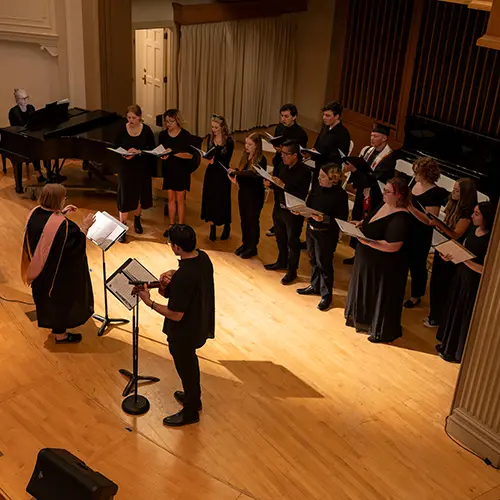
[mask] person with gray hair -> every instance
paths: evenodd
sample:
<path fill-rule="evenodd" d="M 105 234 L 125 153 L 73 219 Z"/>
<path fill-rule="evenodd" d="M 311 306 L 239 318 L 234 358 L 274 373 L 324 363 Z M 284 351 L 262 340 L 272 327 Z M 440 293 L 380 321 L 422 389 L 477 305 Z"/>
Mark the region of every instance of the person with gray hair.
<path fill-rule="evenodd" d="M 19 126 L 24 127 L 28 124 L 29 118 L 35 111 L 35 107 L 28 103 L 29 97 L 25 89 L 21 88 L 16 88 L 14 91 L 14 95 L 17 105 L 10 109 L 8 117 L 11 126 Z M 16 193 L 23 193 L 22 178 L 22 163 L 17 163 L 13 166 L 16 185 Z M 41 171 L 41 166 L 39 160 L 34 163 L 35 174 L 37 177 L 39 183 L 45 182 L 46 180 Z M 6 170 L 4 160 L 4 171 Z"/>

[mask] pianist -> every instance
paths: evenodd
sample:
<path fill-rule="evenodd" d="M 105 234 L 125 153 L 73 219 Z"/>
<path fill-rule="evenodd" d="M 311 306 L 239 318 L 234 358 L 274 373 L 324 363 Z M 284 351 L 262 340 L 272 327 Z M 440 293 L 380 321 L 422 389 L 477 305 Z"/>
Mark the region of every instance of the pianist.
<path fill-rule="evenodd" d="M 14 97 L 17 105 L 10 109 L 8 117 L 11 126 L 25 126 L 28 124 L 29 116 L 36 111 L 35 110 L 34 106 L 28 103 L 29 97 L 25 89 L 14 89 Z M 22 178 L 22 163 L 17 163 L 14 167 L 14 175 L 16 183 L 16 193 L 23 193 Z M 41 166 L 39 161 L 35 161 L 34 164 L 35 173 L 40 184 L 46 181 L 41 171 Z"/>

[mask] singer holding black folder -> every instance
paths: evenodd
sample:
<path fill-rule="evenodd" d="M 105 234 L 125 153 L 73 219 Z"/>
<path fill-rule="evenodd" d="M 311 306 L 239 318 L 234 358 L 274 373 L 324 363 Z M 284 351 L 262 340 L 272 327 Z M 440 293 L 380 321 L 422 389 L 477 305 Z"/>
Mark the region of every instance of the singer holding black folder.
<path fill-rule="evenodd" d="M 265 265 L 266 270 L 286 270 L 287 272 L 280 282 L 284 285 L 288 285 L 294 282 L 297 277 L 300 257 L 300 237 L 302 230 L 304 218 L 291 212 L 286 208 L 285 191 L 302 200 L 306 199 L 311 181 L 311 170 L 303 163 L 298 143 L 289 140 L 283 145 L 282 152 L 283 162 L 272 170 L 275 184 L 265 181 L 265 186 L 273 188 L 274 192 L 273 220 L 275 229 L 278 248 L 278 257 L 275 263 Z"/>
<path fill-rule="evenodd" d="M 215 336 L 215 300 L 213 266 L 207 254 L 201 250 L 196 250 L 196 233 L 190 226 L 177 224 L 170 227 L 168 237 L 173 252 L 180 257 L 179 269 L 168 271 L 160 277 L 160 294 L 169 299 L 168 305 L 161 305 L 152 300 L 147 286 L 139 293 L 144 303 L 156 312 L 165 317 L 163 331 L 167 336 L 170 351 L 183 386 L 183 391 L 175 391 L 174 398 L 184 407 L 181 411 L 165 418 L 162 423 L 167 426 L 177 427 L 199 422 L 199 412 L 202 408 L 199 364 L 196 350 L 205 344 L 206 340 Z"/>
<path fill-rule="evenodd" d="M 437 340 L 441 342 L 435 348 L 446 362 L 461 362 L 476 298 L 478 291 L 485 258 L 489 243 L 491 230 L 493 226 L 495 211 L 491 203 L 487 202 L 482 202 L 475 207 L 472 217 L 473 226 L 469 229 L 463 246 L 474 254 L 475 258 L 456 265 L 456 270 L 444 314 L 442 323 L 437 334 Z M 443 259 L 448 261 L 448 256 L 444 255 Z"/>
<path fill-rule="evenodd" d="M 168 200 L 168 213 L 170 220 L 170 226 L 176 222 L 176 214 L 180 224 L 184 224 L 186 200 L 186 191 L 190 191 L 193 154 L 191 152 L 192 138 L 190 133 L 182 127 L 182 121 L 179 110 L 175 109 L 170 109 L 165 112 L 163 116 L 165 128 L 159 135 L 159 143 L 170 153 L 162 158 L 163 189 L 167 190 Z M 168 230 L 163 234 L 166 238 Z"/>
<path fill-rule="evenodd" d="M 317 210 L 323 215 L 313 215 L 307 222 L 307 248 L 312 269 L 311 284 L 307 287 L 296 290 L 301 295 L 321 295 L 321 300 L 317 307 L 323 311 L 328 309 L 332 302 L 334 279 L 333 259 L 339 238 L 339 227 L 334 219 L 348 220 L 348 195 L 341 185 L 341 166 L 333 164 L 328 164 L 321 167 L 318 179 L 314 183 L 306 202 L 307 207 Z"/>
<path fill-rule="evenodd" d="M 351 172 L 349 179 L 356 191 L 354 206 L 352 212 L 352 218 L 355 220 L 363 220 L 367 214 L 382 202 L 382 193 L 378 184 L 378 181 L 385 183 L 394 176 L 395 172 L 396 158 L 392 150 L 388 144 L 388 140 L 390 129 L 384 125 L 375 123 L 372 131 L 370 135 L 370 145 L 362 149 L 359 158 L 360 162 L 354 162 L 344 161 L 344 173 Z M 354 261 L 354 257 L 343 260 L 345 264 L 351 265 Z M 351 238 L 351 247 L 356 248 L 357 242 L 356 238 Z"/>
<path fill-rule="evenodd" d="M 412 229 L 410 235 L 409 251 L 411 284 L 411 296 L 404 304 L 404 308 L 413 308 L 419 305 L 426 290 L 428 274 L 427 269 L 427 262 L 432 242 L 434 228 L 432 224 L 432 220 L 427 214 L 437 217 L 448 193 L 445 189 L 437 186 L 436 182 L 440 176 L 439 164 L 433 159 L 425 157 L 416 161 L 412 167 L 415 174 L 415 182 L 411 190 L 411 202 L 408 207 L 410 213 L 414 216 Z"/>
<path fill-rule="evenodd" d="M 242 240 L 242 244 L 234 253 L 243 259 L 248 259 L 257 255 L 257 248 L 260 237 L 260 216 L 264 203 L 265 193 L 263 179 L 255 170 L 254 165 L 266 170 L 267 165 L 267 161 L 262 151 L 262 138 L 260 134 L 256 133 L 251 133 L 245 140 L 244 151 L 237 169 L 229 169 L 228 173 L 229 179 L 239 187 L 238 194 L 238 203 L 241 222 Z"/>
<path fill-rule="evenodd" d="M 207 222 L 211 222 L 209 240 L 216 241 L 216 226 L 224 226 L 220 240 L 226 240 L 230 237 L 231 223 L 231 182 L 227 175 L 227 169 L 229 168 L 234 149 L 234 141 L 230 135 L 228 126 L 226 120 L 220 115 L 213 114 L 211 117 L 211 133 L 208 140 L 207 151 L 215 147 L 215 153 L 208 163 L 205 174 L 203 186 L 201 213 L 201 219 Z"/>
<path fill-rule="evenodd" d="M 404 245 L 407 241 L 412 218 L 407 209 L 409 201 L 409 190 L 407 181 L 401 178 L 395 178 L 388 181 L 384 189 L 383 199 L 384 203 L 369 213 L 360 226 L 362 233 L 373 241 L 360 239 L 352 272 L 345 311 L 346 325 L 356 328 L 357 332 L 369 334 L 368 341 L 375 343 L 389 343 L 402 336 L 401 317 L 408 270 L 407 250 Z"/>
<path fill-rule="evenodd" d="M 141 214 L 143 209 L 151 208 L 153 204 L 152 193 L 152 157 L 148 155 L 141 155 L 142 150 L 153 150 L 155 146 L 155 137 L 150 127 L 142 122 L 142 109 L 137 104 L 127 108 L 127 122 L 120 130 L 115 141 L 116 147 L 121 147 L 134 155 L 123 157 L 119 165 L 118 176 L 118 185 L 117 200 L 120 222 L 127 224 L 129 212 L 134 211 L 134 229 L 137 234 L 142 234 Z M 118 240 L 122 243 L 126 242 L 126 233 Z"/>
<path fill-rule="evenodd" d="M 432 224 L 448 238 L 456 240 L 461 243 L 471 224 L 471 216 L 477 203 L 477 191 L 474 183 L 471 179 L 463 178 L 455 182 L 452 192 L 445 208 L 445 214 L 444 225 L 434 218 Z M 424 319 L 424 326 L 431 328 L 438 327 L 442 321 L 447 298 L 449 294 L 453 276 L 456 270 L 456 265 L 442 259 L 439 253 L 435 251 L 433 262 L 430 284 L 430 309 L 429 316 Z"/>

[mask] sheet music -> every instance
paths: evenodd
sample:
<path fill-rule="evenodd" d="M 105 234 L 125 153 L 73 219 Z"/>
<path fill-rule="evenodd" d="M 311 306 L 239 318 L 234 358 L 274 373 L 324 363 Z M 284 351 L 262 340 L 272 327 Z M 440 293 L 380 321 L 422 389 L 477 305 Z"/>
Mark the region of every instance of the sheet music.
<path fill-rule="evenodd" d="M 276 151 L 272 144 L 264 138 L 262 142 L 262 147 L 263 151 L 271 153 L 276 153 Z"/>
<path fill-rule="evenodd" d="M 136 305 L 137 299 L 136 297 L 132 295 L 133 286 L 129 284 L 129 279 L 124 273 L 119 273 L 112 278 L 112 279 L 108 281 L 106 285 L 109 290 L 130 310 Z"/>
<path fill-rule="evenodd" d="M 377 181 L 381 192 L 382 192 L 383 195 L 384 191 L 386 184 L 382 183 L 381 181 Z"/>
<path fill-rule="evenodd" d="M 273 177 L 267 171 L 256 165 L 254 165 L 254 167 L 257 173 L 267 180 L 274 184 Z"/>
<path fill-rule="evenodd" d="M 95 215 L 96 218 L 94 223 L 89 229 L 87 233 L 87 238 L 89 239 L 100 248 L 105 251 L 125 232 L 128 230 L 128 227 L 117 220 L 106 212 L 97 212 Z"/>
<path fill-rule="evenodd" d="M 357 238 L 361 238 L 370 241 L 375 241 L 372 239 L 368 238 L 362 233 L 360 229 L 353 224 L 352 223 L 335 218 L 335 222 L 336 221 L 340 229 L 343 233 Z"/>
<path fill-rule="evenodd" d="M 137 260 L 133 259 L 128 266 L 123 269 L 123 273 L 124 273 L 128 276 L 130 280 L 139 281 L 146 281 L 148 282 L 157 281 L 157 278 L 148 271 L 145 267 L 140 264 Z"/>
<path fill-rule="evenodd" d="M 138 153 L 130 153 L 122 147 L 116 148 L 117 149 L 108 147 L 107 149 L 114 152 L 119 154 L 123 156 L 134 156 Z"/>
<path fill-rule="evenodd" d="M 321 156 L 321 153 L 313 149 L 303 148 L 305 147 L 300 146 L 300 152 L 302 153 L 304 152 L 311 155 L 312 156 Z"/>
<path fill-rule="evenodd" d="M 342 186 L 343 189 L 346 190 L 352 172 L 350 171 L 346 173 L 345 180 Z"/>
<path fill-rule="evenodd" d="M 476 256 L 470 252 L 464 247 L 458 243 L 454 240 L 449 240 L 445 242 L 440 244 L 435 247 L 437 251 L 441 254 L 446 255 L 451 255 L 452 257 L 451 261 L 455 264 L 458 264 L 472 259 Z"/>
<path fill-rule="evenodd" d="M 141 263 L 134 259 L 133 259 L 124 267 L 123 266 L 112 277 L 107 280 L 106 286 L 121 303 L 130 310 L 137 304 L 137 298 L 132 293 L 134 285 L 129 284 L 129 280 L 136 281 L 140 281 L 149 282 L 158 281 L 156 277 L 147 270 Z"/>
<path fill-rule="evenodd" d="M 291 211 L 295 212 L 303 216 L 308 218 L 314 215 L 323 215 L 322 213 L 309 207 L 307 207 L 305 201 L 289 193 L 285 192 L 285 198 L 286 208 Z"/>
<path fill-rule="evenodd" d="M 308 159 L 308 160 L 303 161 L 304 164 L 309 167 L 314 169 L 316 168 L 316 164 L 312 159 Z"/>
<path fill-rule="evenodd" d="M 150 150 L 145 150 L 142 152 L 147 153 L 156 156 L 160 157 L 170 153 L 165 149 L 163 145 L 160 145 L 155 148 L 156 149 Z"/>
<path fill-rule="evenodd" d="M 225 168 L 223 169 L 227 172 L 229 171 L 228 167 L 225 166 L 222 162 L 218 161 L 218 162 L 222 168 Z"/>
<path fill-rule="evenodd" d="M 346 156 L 339 147 L 338 149 L 339 153 L 341 158 L 347 157 Z"/>

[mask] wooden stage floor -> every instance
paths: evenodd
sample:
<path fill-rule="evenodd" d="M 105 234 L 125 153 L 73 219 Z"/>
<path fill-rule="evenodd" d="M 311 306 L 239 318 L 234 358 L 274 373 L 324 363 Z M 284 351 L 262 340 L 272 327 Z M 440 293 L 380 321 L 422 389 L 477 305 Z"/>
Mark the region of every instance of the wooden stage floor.
<path fill-rule="evenodd" d="M 207 228 L 199 219 L 203 166 L 195 173 L 188 201 L 187 221 L 198 231 L 199 247 L 209 252 L 215 266 L 217 315 L 216 338 L 200 350 L 204 409 L 199 424 L 180 429 L 164 428 L 162 418 L 180 409 L 171 395 L 180 385 L 161 330 L 162 318 L 143 307 L 141 311 L 140 372 L 161 377 L 161 382 L 140 389 L 151 401 L 151 412 L 134 419 L 120 410 L 125 382 L 117 370 L 131 366 L 131 326 L 113 328 L 105 337 L 97 338 L 93 320 L 79 330 L 85 337 L 79 346 L 56 346 L 46 330 L 37 329 L 30 291 L 21 282 L 18 269 L 24 220 L 35 202 L 14 193 L 11 168 L 0 180 L 0 296 L 29 303 L 0 302 L 0 488 L 7 499 L 29 498 L 25 491 L 39 448 L 62 446 L 119 484 L 119 500 L 280 500 L 390 500 L 500 500 L 500 474 L 457 446 L 443 431 L 450 406 L 459 366 L 445 363 L 434 352 L 435 332 L 422 326 L 427 306 L 404 313 L 404 336 L 392 345 L 374 345 L 344 325 L 343 312 L 350 271 L 341 261 L 352 253 L 345 243 L 337 251 L 334 307 L 326 313 L 316 310 L 318 298 L 298 297 L 295 286 L 281 286 L 279 273 L 265 271 L 262 264 L 274 261 L 276 253 L 274 240 L 263 235 L 258 257 L 245 262 L 232 253 L 240 243 L 236 190 L 233 186 L 233 232 L 229 241 L 210 243 Z M 136 257 L 156 275 L 178 265 L 162 234 L 166 226 L 161 198 L 154 208 L 144 213 L 144 235 L 131 237 L 129 244 L 112 247 L 106 258 L 111 271 L 129 257 Z M 103 209 L 116 214 L 114 195 L 70 193 L 68 202 L 83 208 L 74 218 L 79 221 L 88 210 Z M 103 309 L 100 251 L 89 243 L 87 248 L 98 313 Z M 270 227 L 271 199 L 267 201 L 262 218 L 262 234 Z M 112 297 L 109 308 L 114 317 L 128 314 Z M 303 252 L 300 273 L 302 283 L 308 280 L 309 265 Z M 69 175 L 77 175 L 77 166 L 68 166 Z"/>

